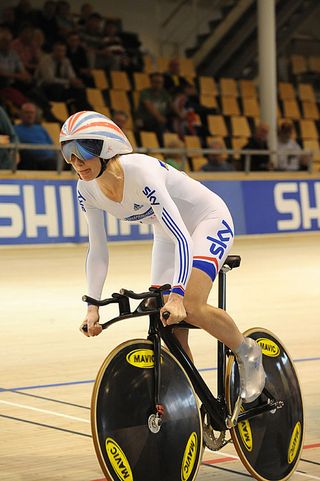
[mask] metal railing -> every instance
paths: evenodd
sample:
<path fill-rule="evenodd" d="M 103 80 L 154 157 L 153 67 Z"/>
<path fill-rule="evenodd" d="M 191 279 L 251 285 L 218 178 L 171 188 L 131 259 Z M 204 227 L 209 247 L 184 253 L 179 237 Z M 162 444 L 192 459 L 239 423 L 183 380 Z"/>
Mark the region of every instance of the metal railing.
<path fill-rule="evenodd" d="M 235 149 L 223 148 L 219 149 L 205 148 L 158 148 L 137 147 L 133 152 L 152 155 L 161 154 L 165 157 L 168 154 L 181 155 L 183 161 L 182 165 L 183 171 L 189 157 L 204 156 L 208 154 L 222 154 L 230 156 L 244 156 L 244 171 L 239 171 L 249 175 L 251 171 L 251 156 L 264 156 L 268 155 L 270 158 L 275 155 L 285 155 L 304 156 L 308 159 L 307 168 L 308 173 L 312 173 L 313 159 L 315 153 L 320 154 L 320 152 L 308 150 L 295 150 L 291 149 L 278 151 L 279 150 L 265 150 L 243 149 Z M 49 150 L 57 152 L 57 166 L 56 171 L 59 175 L 63 171 L 64 161 L 60 151 L 60 145 L 44 144 L 35 144 L 9 143 L 7 144 L 0 144 L 0 149 L 11 150 L 12 163 L 10 170 L 14 173 L 19 170 L 19 166 L 16 161 L 19 150 Z M 0 164 L 0 172 L 3 170 Z"/>

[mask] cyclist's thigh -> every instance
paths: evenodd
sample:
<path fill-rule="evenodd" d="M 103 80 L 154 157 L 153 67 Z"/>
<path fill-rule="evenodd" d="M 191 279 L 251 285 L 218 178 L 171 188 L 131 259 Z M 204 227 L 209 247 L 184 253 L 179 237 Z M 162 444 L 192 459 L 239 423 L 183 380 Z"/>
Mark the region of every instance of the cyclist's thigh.
<path fill-rule="evenodd" d="M 234 235 L 234 229 L 232 219 L 229 212 L 226 208 L 219 217 L 209 216 L 198 224 L 192 235 L 193 245 L 193 268 L 203 271 L 211 280 L 213 282 L 229 253 L 233 243 Z"/>

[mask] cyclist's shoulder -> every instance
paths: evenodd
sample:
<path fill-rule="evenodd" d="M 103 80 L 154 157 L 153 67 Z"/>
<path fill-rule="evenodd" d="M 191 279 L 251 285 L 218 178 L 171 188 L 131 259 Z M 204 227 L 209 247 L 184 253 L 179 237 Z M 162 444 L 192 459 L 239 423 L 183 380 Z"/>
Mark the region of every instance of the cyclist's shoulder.
<path fill-rule="evenodd" d="M 128 154 L 120 156 L 120 161 L 126 173 L 130 174 L 130 179 L 141 178 L 152 175 L 158 175 L 159 167 L 164 167 L 166 164 L 154 157 L 145 154 L 133 153 L 132 154 Z"/>

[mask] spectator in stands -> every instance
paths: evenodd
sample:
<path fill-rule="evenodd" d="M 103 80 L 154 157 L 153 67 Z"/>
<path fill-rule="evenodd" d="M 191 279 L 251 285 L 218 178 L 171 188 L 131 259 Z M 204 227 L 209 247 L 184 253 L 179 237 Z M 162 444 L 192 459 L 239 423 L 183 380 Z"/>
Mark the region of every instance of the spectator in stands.
<path fill-rule="evenodd" d="M 45 40 L 44 50 L 49 52 L 54 42 L 58 40 L 58 26 L 56 18 L 56 5 L 55 1 L 51 0 L 47 0 L 44 4 L 42 9 L 37 12 L 34 25 L 39 28 L 44 32 L 46 41 Z"/>
<path fill-rule="evenodd" d="M 94 81 L 91 68 L 90 68 L 86 50 L 81 44 L 80 37 L 78 33 L 74 31 L 69 33 L 67 37 L 67 55 L 76 74 L 78 78 L 82 80 L 85 86 L 90 87 L 95 87 Z"/>
<path fill-rule="evenodd" d="M 88 57 L 91 68 L 105 68 L 108 62 L 108 57 L 106 60 L 106 56 L 110 55 L 103 47 L 103 19 L 101 15 L 96 12 L 92 12 L 86 20 L 84 26 L 79 29 L 79 33 L 82 43 L 86 46 L 87 50 Z"/>
<path fill-rule="evenodd" d="M 15 17 L 19 30 L 21 26 L 27 22 L 33 23 L 35 13 L 29 0 L 20 0 L 16 6 L 14 8 L 15 13 Z"/>
<path fill-rule="evenodd" d="M 32 78 L 30 74 L 25 69 L 16 51 L 11 48 L 12 36 L 10 30 L 6 28 L 2 28 L 0 32 L 0 83 L 1 95 L 11 101 L 15 105 L 19 106 L 26 100 L 26 96 L 20 90 L 26 90 L 31 86 Z"/>
<path fill-rule="evenodd" d="M 64 0 L 59 0 L 56 5 L 56 21 L 58 26 L 59 36 L 62 39 L 66 39 L 69 33 L 75 30 L 76 26 L 71 11 L 70 3 Z"/>
<path fill-rule="evenodd" d="M 0 143 L 2 144 L 13 143 L 17 143 L 18 139 L 11 121 L 5 109 L 0 105 Z M 9 169 L 13 168 L 15 159 L 18 164 L 19 158 L 14 150 L 4 149 L 0 149 L 0 169 Z"/>
<path fill-rule="evenodd" d="M 11 110 L 12 114 L 16 113 L 18 108 L 29 100 L 33 101 L 42 109 L 44 117 L 49 121 L 57 121 L 51 111 L 50 103 L 40 88 L 35 88 L 32 76 L 24 67 L 16 51 L 10 47 L 12 39 L 12 35 L 9 29 L 3 28 L 0 32 L 0 98 Z"/>
<path fill-rule="evenodd" d="M 170 59 L 168 66 L 168 70 L 164 74 L 164 86 L 167 91 L 172 94 L 183 87 L 188 83 L 186 79 L 181 75 L 180 70 L 180 63 L 178 59 Z"/>
<path fill-rule="evenodd" d="M 78 24 L 79 26 L 83 26 L 85 25 L 88 18 L 93 12 L 94 14 L 94 9 L 92 5 L 90 3 L 86 3 L 81 6 L 79 20 L 78 19 Z"/>
<path fill-rule="evenodd" d="M 53 101 L 63 101 L 68 103 L 69 110 L 73 111 L 80 110 L 91 110 L 92 106 L 87 102 L 85 88 L 84 84 L 81 79 L 77 78 L 70 62 L 66 55 L 66 45 L 62 42 L 56 42 L 53 46 L 52 53 L 42 58 L 37 68 L 36 75 L 38 85 L 42 86 L 49 99 Z"/>
<path fill-rule="evenodd" d="M 268 150 L 268 138 L 269 126 L 265 123 L 261 122 L 256 126 L 253 137 L 244 145 L 243 150 Z M 266 171 L 274 169 L 270 160 L 270 156 L 267 154 L 257 155 L 259 154 L 254 154 L 249 157 L 251 157 L 250 170 L 255 171 Z M 244 170 L 245 166 L 245 155 L 242 155 L 240 161 L 240 170 Z"/>
<path fill-rule="evenodd" d="M 129 117 L 127 113 L 125 111 L 121 110 L 114 111 L 112 118 L 112 119 L 114 123 L 116 123 L 117 126 L 121 128 L 121 130 L 125 132 L 127 129 L 127 124 Z"/>
<path fill-rule="evenodd" d="M 217 152 L 215 153 L 211 153 L 207 155 L 207 159 L 208 159 L 207 163 L 202 166 L 200 170 L 209 172 L 210 171 L 221 172 L 234 171 L 235 169 L 232 163 L 228 160 L 228 156 L 222 152 Z M 209 143 L 208 148 L 213 149 L 220 150 L 225 148 L 222 142 L 217 140 L 213 140 L 213 141 Z"/>
<path fill-rule="evenodd" d="M 178 152 L 173 152 L 175 151 L 167 153 L 166 155 L 165 162 L 178 170 L 184 170 L 186 165 L 188 161 L 184 153 Z M 177 140 L 173 140 L 169 142 L 166 146 L 167 149 L 173 149 L 175 150 L 180 149 L 184 149 L 184 145 L 182 141 L 178 139 Z"/>
<path fill-rule="evenodd" d="M 46 129 L 36 122 L 37 116 L 37 108 L 35 104 L 29 103 L 22 104 L 20 115 L 21 123 L 15 126 L 15 131 L 19 139 L 20 143 L 33 144 L 54 144 Z M 55 170 L 57 167 L 57 153 L 53 150 L 23 150 L 20 152 L 21 160 L 19 164 L 19 169 L 28 170 Z"/>
<path fill-rule="evenodd" d="M 12 41 L 11 46 L 18 54 L 23 65 L 26 71 L 28 71 L 32 75 L 36 68 L 39 61 L 39 49 L 37 45 L 34 41 L 34 28 L 31 24 L 25 23 L 21 27 L 18 37 Z"/>
<path fill-rule="evenodd" d="M 171 105 L 171 99 L 169 94 L 164 88 L 164 82 L 163 75 L 157 72 L 150 75 L 150 88 L 143 89 L 141 92 L 137 116 L 138 117 L 137 124 L 140 129 L 150 131 L 156 132 L 160 145 L 163 145 L 163 133 L 168 129 L 168 117 Z"/>
<path fill-rule="evenodd" d="M 300 156 L 298 152 L 302 150 L 300 145 L 292 138 L 293 132 L 293 127 L 292 123 L 288 122 L 283 122 L 280 127 L 278 131 L 278 144 L 277 148 L 279 152 L 278 157 L 278 161 L 277 170 L 294 171 L 302 170 L 306 170 L 308 165 L 308 157 L 301 155 Z M 290 151 L 295 151 L 295 153 L 290 153 Z"/>
<path fill-rule="evenodd" d="M 7 7 L 3 9 L 1 13 L 0 28 L 5 28 L 9 29 L 13 37 L 16 37 L 19 28 L 18 23 L 16 20 L 15 13 L 15 9 L 12 7 Z"/>
<path fill-rule="evenodd" d="M 196 92 L 194 85 L 187 83 L 182 88 L 177 90 L 173 98 L 172 105 L 172 129 L 182 138 L 186 135 L 197 135 L 203 139 L 207 133 L 202 125 L 201 116 L 205 111 L 205 114 L 212 113 L 200 105 L 199 98 Z"/>
<path fill-rule="evenodd" d="M 108 52 L 107 57 L 109 61 L 108 69 L 112 70 L 128 70 L 130 67 L 130 59 L 128 53 L 124 47 L 122 40 L 119 33 L 119 27 L 117 23 L 110 20 L 105 23 L 103 41 L 102 45 L 106 52 Z"/>

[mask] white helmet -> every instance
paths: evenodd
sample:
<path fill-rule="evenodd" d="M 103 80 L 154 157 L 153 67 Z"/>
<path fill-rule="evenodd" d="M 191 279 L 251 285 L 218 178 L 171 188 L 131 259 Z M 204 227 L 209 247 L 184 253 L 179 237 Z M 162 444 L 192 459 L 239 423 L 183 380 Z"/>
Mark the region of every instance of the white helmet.
<path fill-rule="evenodd" d="M 108 160 L 118 154 L 126 154 L 132 152 L 132 146 L 123 132 L 113 121 L 104 115 L 94 111 L 82 111 L 72 115 L 66 120 L 61 129 L 59 140 L 61 144 L 62 153 L 66 161 L 70 162 L 72 153 L 83 160 L 86 160 L 95 156 Z"/>

